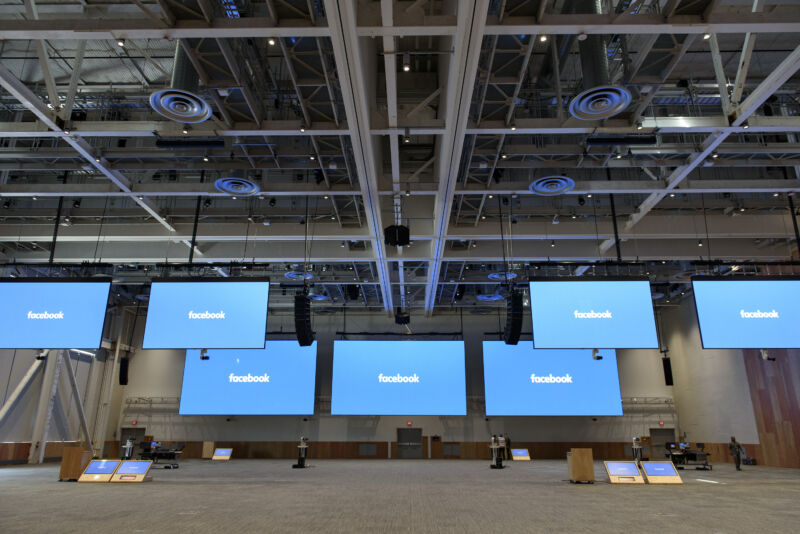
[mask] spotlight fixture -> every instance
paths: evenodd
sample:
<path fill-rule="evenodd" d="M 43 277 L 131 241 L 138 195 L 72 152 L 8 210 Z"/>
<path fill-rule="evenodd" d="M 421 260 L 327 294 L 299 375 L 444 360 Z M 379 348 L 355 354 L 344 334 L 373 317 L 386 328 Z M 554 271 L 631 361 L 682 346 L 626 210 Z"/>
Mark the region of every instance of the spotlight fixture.
<path fill-rule="evenodd" d="M 716 152 L 713 152 L 711 156 L 713 159 L 717 159 L 719 156 L 720 155 Z"/>
<path fill-rule="evenodd" d="M 571 216 L 572 219 L 577 219 L 577 215 L 573 213 Z"/>
<path fill-rule="evenodd" d="M 749 125 L 748 123 L 744 123 L 742 126 L 742 128 L 746 130 L 749 129 Z"/>
<path fill-rule="evenodd" d="M 485 220 L 486 218 L 485 214 L 484 216 L 483 214 L 481 217 L 482 220 Z"/>
<path fill-rule="evenodd" d="M 622 154 L 620 153 L 616 154 L 616 159 L 620 159 L 622 158 Z"/>
<path fill-rule="evenodd" d="M 636 129 L 639 131 L 643 129 L 643 125 L 641 121 L 637 121 L 636 125 Z"/>
<path fill-rule="evenodd" d="M 587 193 L 586 198 L 592 198 L 592 194 L 588 194 Z"/>
<path fill-rule="evenodd" d="M 593 360 L 602 360 L 603 358 L 603 356 L 599 354 L 599 350 L 595 348 L 596 349 L 592 349 L 592 356 Z"/>
<path fill-rule="evenodd" d="M 584 206 L 586 202 L 583 196 L 579 196 L 578 199 L 578 203 L 580 206 Z"/>
<path fill-rule="evenodd" d="M 268 203 L 270 207 L 274 207 L 276 204 L 276 200 L 275 198 L 271 198 Z"/>
<path fill-rule="evenodd" d="M 670 198 L 675 198 L 676 194 L 675 193 L 671 193 L 669 194 Z"/>
<path fill-rule="evenodd" d="M 540 35 L 539 40 L 541 42 L 546 42 L 548 39 L 547 35 Z"/>
<path fill-rule="evenodd" d="M 33 196 L 32 199 L 33 201 L 37 201 L 38 199 L 38 197 L 37 196 Z"/>
<path fill-rule="evenodd" d="M 507 154 L 503 153 L 502 155 L 501 153 L 501 159 L 507 159 L 508 155 L 507 157 Z"/>
<path fill-rule="evenodd" d="M 493 197 L 492 193 L 491 195 L 490 193 L 488 196 L 489 199 L 492 199 Z"/>
<path fill-rule="evenodd" d="M 405 196 L 408 197 L 411 195 L 410 190 L 408 190 L 405 192 Z"/>
<path fill-rule="evenodd" d="M 210 199 L 205 199 L 203 203 L 203 207 L 206 208 L 210 208 L 212 204 L 212 200 Z"/>
<path fill-rule="evenodd" d="M 68 128 L 65 128 L 63 131 L 64 134 L 66 135 L 70 135 L 71 132 L 70 131 Z"/>
<path fill-rule="evenodd" d="M 516 126 L 513 122 L 510 126 L 510 130 L 512 131 L 516 131 Z"/>
<path fill-rule="evenodd" d="M 740 213 L 741 212 L 745 212 L 746 210 L 746 208 L 742 206 L 742 207 L 739 208 Z"/>
<path fill-rule="evenodd" d="M 125 43 L 126 44 L 124 39 L 118 39 L 116 43 L 118 47 L 123 48 L 125 47 Z"/>
<path fill-rule="evenodd" d="M 204 156 L 203 159 L 204 162 L 209 162 L 209 158 L 208 156 Z"/>
<path fill-rule="evenodd" d="M 144 197 L 142 195 L 138 195 L 140 196 L 137 196 L 138 200 L 143 200 Z"/>
<path fill-rule="evenodd" d="M 187 125 L 182 128 L 182 134 L 187 135 L 189 132 Z"/>
<path fill-rule="evenodd" d="M 268 45 L 273 46 L 277 43 L 276 42 L 274 38 L 270 37 L 267 42 L 268 42 Z"/>
<path fill-rule="evenodd" d="M 702 240 L 698 240 L 697 246 L 699 247 L 703 247 L 703 244 Z"/>
<path fill-rule="evenodd" d="M 73 208 L 80 208 L 81 204 L 81 200 L 80 199 L 76 199 L 72 204 Z"/>
<path fill-rule="evenodd" d="M 326 201 L 329 197 L 329 195 L 324 195 L 323 197 Z"/>
<path fill-rule="evenodd" d="M 554 225 L 558 225 L 559 223 L 559 215 L 557 214 L 555 214 L 552 220 L 552 224 Z"/>
<path fill-rule="evenodd" d="M 402 68 L 404 72 L 410 72 L 411 70 L 410 55 L 409 53 L 403 53 L 402 57 L 403 59 L 403 63 Z"/>
<path fill-rule="evenodd" d="M 556 245 L 554 240 L 551 240 L 550 246 L 551 248 L 555 248 Z"/>
<path fill-rule="evenodd" d="M 303 133 L 306 131 L 304 125 L 301 125 L 299 129 L 300 132 Z"/>
<path fill-rule="evenodd" d="M 314 155 L 310 155 L 309 158 L 311 161 L 315 161 L 315 159 L 316 159 Z"/>
<path fill-rule="evenodd" d="M 101 162 L 101 158 L 100 157 L 96 157 L 95 160 L 98 164 L 99 163 Z"/>
<path fill-rule="evenodd" d="M 774 192 L 772 196 L 774 197 L 778 197 L 780 194 L 776 192 L 775 194 Z"/>
<path fill-rule="evenodd" d="M 703 35 L 703 39 L 705 40 L 709 40 L 711 38 L 711 34 L 710 33 L 706 33 Z"/>
<path fill-rule="evenodd" d="M 411 142 L 410 132 L 409 128 L 405 128 L 404 133 L 402 140 L 404 144 L 407 144 Z"/>

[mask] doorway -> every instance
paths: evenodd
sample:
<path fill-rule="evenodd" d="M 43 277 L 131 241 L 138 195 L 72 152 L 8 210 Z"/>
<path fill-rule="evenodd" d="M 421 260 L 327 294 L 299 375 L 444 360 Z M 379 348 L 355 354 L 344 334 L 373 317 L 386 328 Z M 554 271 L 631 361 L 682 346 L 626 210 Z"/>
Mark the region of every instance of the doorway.
<path fill-rule="evenodd" d="M 400 459 L 422 459 L 423 455 L 422 446 L 422 428 L 406 428 L 397 428 L 397 457 Z"/>
<path fill-rule="evenodd" d="M 672 428 L 650 428 L 651 448 L 651 459 L 663 460 L 666 456 L 666 443 L 675 442 L 675 430 Z"/>

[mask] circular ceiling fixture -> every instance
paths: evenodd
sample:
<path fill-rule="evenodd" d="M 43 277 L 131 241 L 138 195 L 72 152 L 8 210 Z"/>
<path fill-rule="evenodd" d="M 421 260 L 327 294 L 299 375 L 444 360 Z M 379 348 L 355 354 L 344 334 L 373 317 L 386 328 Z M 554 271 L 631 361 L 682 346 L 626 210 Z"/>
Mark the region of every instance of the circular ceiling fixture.
<path fill-rule="evenodd" d="M 289 271 L 284 274 L 285 278 L 290 280 L 297 281 L 311 280 L 314 277 L 312 273 L 306 273 L 298 271 Z"/>
<path fill-rule="evenodd" d="M 517 278 L 517 274 L 512 272 L 498 272 L 494 273 L 488 274 L 488 279 L 496 281 L 508 281 L 513 280 Z"/>
<path fill-rule="evenodd" d="M 221 178 L 215 181 L 215 188 L 219 191 L 234 196 L 251 196 L 260 193 L 260 187 L 254 182 L 248 179 L 241 177 L 232 176 Z"/>
<path fill-rule="evenodd" d="M 571 191 L 575 186 L 575 182 L 571 178 L 564 176 L 557 175 L 553 176 L 543 177 L 536 180 L 530 184 L 529 189 L 531 193 L 542 196 L 553 196 L 562 194 Z"/>
<path fill-rule="evenodd" d="M 212 113 L 211 107 L 200 97 L 192 92 L 170 88 L 152 93 L 150 97 L 150 104 L 153 110 L 162 116 L 173 121 L 190 124 L 203 122 L 210 118 Z"/>
<path fill-rule="evenodd" d="M 492 302 L 502 300 L 504 299 L 504 296 L 496 293 L 492 294 L 485 294 L 476 296 L 476 300 L 483 302 Z"/>
<path fill-rule="evenodd" d="M 581 120 L 596 120 L 605 119 L 616 115 L 625 110 L 631 102 L 631 93 L 623 87 L 611 85 L 602 85 L 585 90 L 578 95 L 569 103 L 569 111 L 572 116 Z"/>

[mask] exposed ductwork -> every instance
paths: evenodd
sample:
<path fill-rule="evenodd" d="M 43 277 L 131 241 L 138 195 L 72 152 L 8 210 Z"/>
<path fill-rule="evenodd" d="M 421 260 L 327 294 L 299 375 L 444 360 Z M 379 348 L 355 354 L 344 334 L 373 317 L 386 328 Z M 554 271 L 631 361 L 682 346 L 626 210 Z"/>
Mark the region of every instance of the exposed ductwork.
<path fill-rule="evenodd" d="M 593 120 L 604 119 L 614 116 L 625 110 L 631 102 L 631 94 L 625 87 L 611 85 L 608 59 L 607 36 L 582 34 L 578 36 L 580 59 L 583 78 L 582 85 L 582 91 L 570 102 L 569 109 L 571 115 L 577 119 L 586 120 Z M 574 12 L 578 14 L 603 14 L 601 0 L 574 0 Z"/>
<path fill-rule="evenodd" d="M 198 76 L 179 40 L 176 44 L 173 69 L 170 88 L 155 92 L 150 97 L 150 104 L 154 111 L 166 118 L 174 121 L 187 124 L 204 122 L 211 116 L 212 112 L 211 108 L 201 97 L 196 94 L 199 82 Z"/>

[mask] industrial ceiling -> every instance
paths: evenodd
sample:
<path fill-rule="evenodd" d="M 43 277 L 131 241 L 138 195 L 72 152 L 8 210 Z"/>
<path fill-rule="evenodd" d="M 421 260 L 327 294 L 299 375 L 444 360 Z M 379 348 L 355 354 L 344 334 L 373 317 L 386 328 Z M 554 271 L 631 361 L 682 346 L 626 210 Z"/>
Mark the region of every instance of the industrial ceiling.
<path fill-rule="evenodd" d="M 270 304 L 285 308 L 304 277 L 310 278 L 318 309 L 332 311 L 343 305 L 389 311 L 399 307 L 435 313 L 461 308 L 486 311 L 503 305 L 505 272 L 518 284 L 536 275 L 646 275 L 660 286 L 659 303 L 681 298 L 688 276 L 699 271 L 793 273 L 798 252 L 792 193 L 800 189 L 800 5 L 797 1 L 697 0 L 361 1 L 237 0 L 0 0 L 0 260 L 5 277 L 111 273 L 122 283 L 137 283 L 166 271 L 215 276 L 268 275 L 276 282 Z M 384 227 L 408 225 L 412 243 L 401 248 L 384 244 Z"/>

